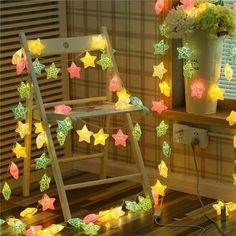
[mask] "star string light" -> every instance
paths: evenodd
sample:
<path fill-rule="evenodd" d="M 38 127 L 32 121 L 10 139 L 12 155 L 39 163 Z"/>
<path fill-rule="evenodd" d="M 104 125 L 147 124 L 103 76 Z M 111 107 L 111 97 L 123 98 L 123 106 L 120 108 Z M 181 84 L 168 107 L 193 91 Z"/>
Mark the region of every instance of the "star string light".
<path fill-rule="evenodd" d="M 236 46 L 232 46 L 229 51 L 229 61 L 230 59 L 232 63 L 235 63 L 236 61 Z"/>
<path fill-rule="evenodd" d="M 77 229 L 81 229 L 84 224 L 83 220 L 82 220 L 79 218 L 72 218 L 67 221 L 68 223 L 69 224 Z"/>
<path fill-rule="evenodd" d="M 49 165 L 51 161 L 50 160 L 44 152 L 39 158 L 35 158 L 35 162 L 36 164 L 35 169 L 37 170 L 42 169 L 46 169 L 48 165 Z"/>
<path fill-rule="evenodd" d="M 27 158 L 26 149 L 25 147 L 21 146 L 21 144 L 20 144 L 17 142 L 16 141 L 15 145 L 12 150 L 13 152 L 14 154 L 15 152 L 16 158 L 17 158 L 24 157 L 22 158 Z"/>
<path fill-rule="evenodd" d="M 125 201 L 125 208 L 131 212 L 135 213 L 141 211 L 141 207 L 137 202 L 133 201 Z"/>
<path fill-rule="evenodd" d="M 28 43 L 28 48 L 31 54 L 39 56 L 45 48 L 45 46 L 41 41 L 39 38 L 35 40 L 29 40 Z"/>
<path fill-rule="evenodd" d="M 95 224 L 91 222 L 92 223 L 86 224 L 85 223 L 82 227 L 83 231 L 84 229 L 84 234 L 89 235 L 97 235 L 98 231 L 100 230 L 100 226 L 99 225 L 95 225 Z"/>
<path fill-rule="evenodd" d="M 135 108 L 139 109 L 143 109 L 144 107 L 143 103 L 142 103 L 141 99 L 140 99 L 137 97 L 134 96 L 130 97 L 130 99 L 131 105 L 132 103 L 135 107 Z"/>
<path fill-rule="evenodd" d="M 46 66 L 40 63 L 38 58 L 36 58 L 32 64 L 33 64 L 34 72 L 35 70 L 36 75 L 40 76 L 41 74 L 41 72 L 45 67 Z"/>
<path fill-rule="evenodd" d="M 156 133 L 157 137 L 160 137 L 166 135 L 168 128 L 169 127 L 167 123 L 166 125 L 163 119 L 158 126 L 156 128 Z"/>
<path fill-rule="evenodd" d="M 118 130 L 117 134 L 112 134 L 113 139 L 114 137 L 115 142 L 115 146 L 121 145 L 122 146 L 126 147 L 126 140 L 128 139 L 128 135 L 124 134 L 121 129 L 118 129 Z"/>
<path fill-rule="evenodd" d="M 160 195 L 163 196 L 165 195 L 165 190 L 166 192 L 167 186 L 166 185 L 162 185 L 160 181 L 158 179 L 153 187 L 152 185 L 152 189 Z"/>
<path fill-rule="evenodd" d="M 58 75 L 58 74 L 61 70 L 61 69 L 56 67 L 55 64 L 56 63 L 52 63 L 49 68 L 46 68 L 45 70 L 47 74 L 47 79 L 57 79 Z"/>
<path fill-rule="evenodd" d="M 220 100 L 224 100 L 224 91 L 225 93 L 224 89 L 221 89 L 217 84 L 213 84 L 209 89 L 208 92 L 208 96 L 211 101 L 217 101 L 218 99 Z"/>
<path fill-rule="evenodd" d="M 138 204 L 143 211 L 147 212 L 151 210 L 152 208 L 152 203 L 150 199 L 149 198 L 145 198 L 141 196 L 138 196 L 138 202 L 139 200 Z"/>
<path fill-rule="evenodd" d="M 164 82 L 160 82 L 159 85 L 160 90 L 161 94 L 165 95 L 167 97 L 171 96 L 170 95 L 171 89 L 167 83 L 166 81 L 162 81 Z"/>
<path fill-rule="evenodd" d="M 230 115 L 226 117 L 226 119 L 229 123 L 230 126 L 234 126 L 232 125 L 236 124 L 236 112 L 235 111 L 231 111 Z"/>
<path fill-rule="evenodd" d="M 30 85 L 27 81 L 26 83 L 22 82 L 21 82 L 19 86 L 17 88 L 19 95 L 21 99 L 29 99 L 30 97 Z"/>
<path fill-rule="evenodd" d="M 109 89 L 111 92 L 115 92 L 120 91 L 122 86 L 121 87 L 121 82 L 118 76 L 116 75 L 114 75 L 110 81 L 109 84 Z"/>
<path fill-rule="evenodd" d="M 12 109 L 12 111 L 14 114 L 14 118 L 17 119 L 25 119 L 26 117 L 27 108 L 24 107 L 21 103 L 20 101 L 17 106 Z"/>
<path fill-rule="evenodd" d="M 95 222 L 99 219 L 99 215 L 95 214 L 90 214 L 86 215 L 83 219 L 83 223 L 85 224 L 89 224 L 90 222 L 94 223 Z"/>
<path fill-rule="evenodd" d="M 195 1 L 196 0 L 180 0 L 181 4 L 183 4 L 184 9 L 189 9 L 193 7 L 194 7 Z"/>
<path fill-rule="evenodd" d="M 190 78 L 192 77 L 194 72 L 194 68 L 191 62 L 189 61 L 187 61 L 183 66 L 183 74 L 185 78 Z"/>
<path fill-rule="evenodd" d="M 2 189 L 2 194 L 4 198 L 4 199 L 8 201 L 10 199 L 11 195 L 11 189 L 8 183 L 6 182 L 5 182 Z"/>
<path fill-rule="evenodd" d="M 233 77 L 233 71 L 230 65 L 231 64 L 226 63 L 224 67 L 224 72 L 225 78 L 229 81 L 231 81 Z"/>
<path fill-rule="evenodd" d="M 135 140 L 139 141 L 141 137 L 142 133 L 140 125 L 137 123 L 134 125 L 133 131 L 132 129 L 132 134 Z"/>
<path fill-rule="evenodd" d="M 70 67 L 67 68 L 68 73 L 69 72 L 71 80 L 73 78 L 80 78 L 80 72 L 81 68 L 76 66 L 77 65 L 73 62 L 72 62 Z"/>
<path fill-rule="evenodd" d="M 45 192 L 41 200 L 38 201 L 39 204 L 42 205 L 43 210 L 42 208 L 43 212 L 44 211 L 48 209 L 55 209 L 54 205 L 53 204 L 56 199 L 54 198 L 50 198 Z"/>
<path fill-rule="evenodd" d="M 24 217 L 28 217 L 32 216 L 37 213 L 38 209 L 36 208 L 27 208 L 23 210 L 20 214 L 20 216 L 24 218 Z"/>
<path fill-rule="evenodd" d="M 227 207 L 226 206 L 226 205 L 223 201 L 219 200 L 218 199 L 217 203 L 212 205 L 213 207 L 216 211 L 217 215 L 221 215 L 221 211 L 222 207 L 225 207 L 226 211 L 226 216 L 230 215 L 229 214 L 229 211 Z"/>
<path fill-rule="evenodd" d="M 153 67 L 154 71 L 152 76 L 154 77 L 158 77 L 160 80 L 164 77 L 162 76 L 168 71 L 164 68 L 164 64 L 162 61 L 160 64 L 156 66 L 155 64 Z"/>
<path fill-rule="evenodd" d="M 37 232 L 42 229 L 42 226 L 40 225 L 34 225 L 36 226 L 33 225 L 31 226 L 30 227 L 30 228 L 25 231 L 24 236 L 37 236 Z"/>
<path fill-rule="evenodd" d="M 11 222 L 13 223 L 9 226 L 9 230 L 11 234 L 17 235 L 21 235 L 25 232 L 26 228 L 26 224 L 22 222 L 22 221 L 18 219 L 15 219 Z"/>
<path fill-rule="evenodd" d="M 98 133 L 93 134 L 94 139 L 95 137 L 94 144 L 95 145 L 99 145 L 97 144 L 105 145 L 105 142 L 106 140 L 109 136 L 110 135 L 103 132 L 105 131 L 101 128 L 98 132 Z"/>
<path fill-rule="evenodd" d="M 151 110 L 160 114 L 168 109 L 168 107 L 164 104 L 164 100 L 160 100 L 159 102 L 155 101 L 152 102 L 152 106 Z"/>
<path fill-rule="evenodd" d="M 59 131 L 58 133 L 57 131 L 57 140 L 60 146 L 64 145 L 64 144 L 66 140 L 66 136 L 63 132 Z"/>
<path fill-rule="evenodd" d="M 35 124 L 34 122 L 35 130 L 35 134 L 38 134 L 44 131 L 43 128 L 42 123 L 40 122 L 36 122 Z M 48 123 L 50 129 L 51 126 L 50 123 L 49 125 Z"/>
<path fill-rule="evenodd" d="M 36 145 L 38 149 L 42 148 L 44 144 L 46 144 L 47 139 L 46 132 L 44 131 L 40 133 L 39 133 L 37 137 L 36 138 Z"/>
<path fill-rule="evenodd" d="M 17 129 L 16 127 L 15 132 L 19 133 L 20 137 L 23 138 L 26 136 L 24 135 L 29 135 L 30 133 L 29 127 L 29 123 L 25 123 L 25 124 L 20 121 L 18 121 L 17 124 Z"/>
<path fill-rule="evenodd" d="M 158 165 L 158 169 L 161 176 L 165 178 L 169 177 L 168 176 L 168 168 L 163 160 L 162 160 L 160 164 Z"/>
<path fill-rule="evenodd" d="M 164 55 L 166 51 L 167 49 L 168 51 L 169 47 L 168 45 L 164 43 L 164 40 L 161 40 L 159 43 L 153 44 L 154 50 L 154 55 Z"/>
<path fill-rule="evenodd" d="M 103 37 L 102 35 L 97 35 L 99 36 L 93 36 L 92 39 L 92 48 L 103 49 L 106 47 L 106 41 Z"/>
<path fill-rule="evenodd" d="M 17 180 L 19 177 L 19 170 L 17 166 L 14 162 L 11 162 L 9 169 L 9 171 L 12 177 Z"/>
<path fill-rule="evenodd" d="M 171 148 L 169 144 L 165 141 L 164 141 L 162 145 L 162 151 L 165 157 L 169 158 L 171 155 Z"/>
<path fill-rule="evenodd" d="M 64 104 L 59 104 L 61 105 L 55 105 L 54 108 L 54 113 L 58 114 L 67 115 L 71 114 L 72 109 L 71 107 Z"/>
<path fill-rule="evenodd" d="M 192 52 L 191 47 L 190 49 L 186 43 L 183 47 L 177 47 L 178 55 L 178 59 L 182 59 L 189 60 L 191 56 Z"/>
<path fill-rule="evenodd" d="M 205 85 L 203 81 L 204 80 L 198 80 L 200 79 L 192 81 L 190 86 L 191 92 L 191 96 L 198 99 L 202 99 L 205 93 L 206 87 L 205 89 Z"/>
<path fill-rule="evenodd" d="M 39 182 L 40 187 L 40 191 L 43 192 L 48 189 L 49 189 L 51 180 L 51 178 L 45 173 L 42 177 L 40 181 Z"/>
<path fill-rule="evenodd" d="M 25 68 L 27 69 L 27 73 L 28 71 L 28 67 L 27 60 L 25 58 L 21 58 L 21 60 L 17 63 L 16 67 L 16 71 L 17 75 L 21 75 Z"/>
<path fill-rule="evenodd" d="M 37 236 L 52 236 L 56 235 L 65 228 L 64 227 L 64 226 L 60 224 L 53 224 L 48 227 L 44 229 L 42 229 L 37 232 Z"/>
<path fill-rule="evenodd" d="M 76 132 L 79 136 L 79 142 L 81 142 L 86 141 L 84 142 L 90 143 L 90 139 L 93 134 L 93 132 L 89 131 L 86 125 L 85 124 L 81 130 L 76 130 Z"/>
<path fill-rule="evenodd" d="M 158 16 L 163 10 L 164 8 L 164 0 L 157 0 L 155 6 L 155 11 Z"/>
<path fill-rule="evenodd" d="M 84 68 L 88 68 L 89 66 L 91 67 L 95 67 L 95 63 L 94 61 L 96 60 L 96 56 L 89 55 L 91 54 L 87 51 L 86 52 L 85 56 L 80 59 L 84 64 Z"/>
<path fill-rule="evenodd" d="M 164 37 L 168 38 L 168 32 L 169 30 L 167 26 L 165 25 L 167 24 L 161 24 L 159 28 L 160 34 L 163 38 Z"/>
<path fill-rule="evenodd" d="M 69 117 L 67 117 L 63 120 L 57 120 L 57 122 L 58 126 L 56 130 L 57 132 L 61 132 L 66 135 L 67 135 L 70 130 L 73 129 L 72 122 L 71 118 Z"/>
<path fill-rule="evenodd" d="M 112 68 L 113 66 L 112 60 L 111 56 L 110 56 L 104 52 L 101 54 L 101 56 L 100 61 L 99 59 L 96 63 L 100 65 L 101 66 L 103 71 L 104 71 L 109 68 Z"/>
<path fill-rule="evenodd" d="M 12 59 L 12 63 L 13 65 L 17 65 L 20 60 L 21 60 L 24 55 L 24 49 L 22 48 L 18 50 L 13 54 Z"/>
<path fill-rule="evenodd" d="M 130 98 L 130 94 L 127 92 L 125 88 L 122 88 L 121 90 L 117 92 L 117 95 L 119 99 L 129 99 Z"/>

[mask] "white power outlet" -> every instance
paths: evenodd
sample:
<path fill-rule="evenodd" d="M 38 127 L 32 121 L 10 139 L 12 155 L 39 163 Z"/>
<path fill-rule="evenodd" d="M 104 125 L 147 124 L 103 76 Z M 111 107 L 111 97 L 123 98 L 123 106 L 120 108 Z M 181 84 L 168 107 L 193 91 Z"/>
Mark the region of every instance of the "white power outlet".
<path fill-rule="evenodd" d="M 203 148 L 207 148 L 208 144 L 208 132 L 206 129 L 202 129 L 188 126 L 189 125 L 177 124 L 179 123 L 174 123 L 173 128 L 173 141 L 177 143 L 190 145 L 193 138 L 197 137 L 199 140 L 199 147 L 205 149 Z"/>

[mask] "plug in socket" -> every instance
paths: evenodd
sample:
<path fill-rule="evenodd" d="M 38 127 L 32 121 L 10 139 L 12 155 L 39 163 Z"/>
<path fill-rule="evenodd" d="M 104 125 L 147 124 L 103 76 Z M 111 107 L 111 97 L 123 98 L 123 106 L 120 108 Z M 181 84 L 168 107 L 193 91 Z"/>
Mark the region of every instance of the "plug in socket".
<path fill-rule="evenodd" d="M 199 142 L 199 147 L 203 149 L 207 148 L 208 146 L 208 132 L 207 130 L 193 127 L 189 127 L 189 137 L 190 143 L 194 138 L 198 138 Z"/>

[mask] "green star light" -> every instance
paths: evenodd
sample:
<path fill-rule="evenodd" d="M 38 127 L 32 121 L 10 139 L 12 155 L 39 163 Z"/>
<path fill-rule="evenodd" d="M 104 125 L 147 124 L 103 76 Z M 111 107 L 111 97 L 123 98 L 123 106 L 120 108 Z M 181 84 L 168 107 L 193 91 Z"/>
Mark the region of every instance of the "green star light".
<path fill-rule="evenodd" d="M 40 157 L 35 159 L 36 165 L 35 169 L 37 170 L 42 169 L 46 169 L 48 165 L 49 163 L 50 165 L 50 160 L 46 155 L 44 152 Z"/>
<path fill-rule="evenodd" d="M 52 179 L 48 176 L 47 176 L 46 172 L 42 177 L 40 181 L 39 180 L 40 187 L 40 191 L 43 192 L 48 189 L 49 189 L 51 180 Z"/>
<path fill-rule="evenodd" d="M 162 39 L 159 43 L 153 44 L 154 50 L 154 55 L 164 55 L 166 50 L 170 49 L 169 48 L 169 46 L 163 42 L 165 41 L 163 40 Z"/>
<path fill-rule="evenodd" d="M 39 75 L 40 77 L 41 73 L 41 72 L 45 67 L 46 66 L 40 63 L 38 58 L 36 58 L 32 64 L 33 64 L 34 72 L 35 70 L 36 75 Z"/>
<path fill-rule="evenodd" d="M 156 127 L 156 133 L 157 137 L 162 137 L 160 136 L 166 135 L 168 129 L 168 125 L 166 124 L 165 124 L 164 120 L 162 120 L 159 125 L 159 126 Z"/>
<path fill-rule="evenodd" d="M 22 99 L 29 99 L 30 97 L 30 85 L 27 81 L 26 83 L 22 82 L 21 82 L 17 89 L 20 97 Z"/>
<path fill-rule="evenodd" d="M 17 106 L 12 109 L 12 111 L 14 114 L 15 119 L 25 119 L 26 117 L 27 108 L 24 107 L 21 103 L 20 101 Z"/>
<path fill-rule="evenodd" d="M 101 66 L 103 71 L 107 69 L 108 68 L 112 68 L 113 66 L 112 60 L 111 56 L 110 56 L 107 54 L 103 52 L 101 55 L 100 61 L 99 59 L 96 63 L 100 65 Z"/>

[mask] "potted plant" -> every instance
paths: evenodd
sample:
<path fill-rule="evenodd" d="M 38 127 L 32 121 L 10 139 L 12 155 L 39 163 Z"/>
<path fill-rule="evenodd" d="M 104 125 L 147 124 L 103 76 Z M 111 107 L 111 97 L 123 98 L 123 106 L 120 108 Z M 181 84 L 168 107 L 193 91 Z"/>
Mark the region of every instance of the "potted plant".
<path fill-rule="evenodd" d="M 221 64 L 221 59 L 224 36 L 236 36 L 236 14 L 233 9 L 225 6 L 224 5 L 223 1 L 205 0 L 179 0 L 182 4 L 177 6 L 169 11 L 160 28 L 161 35 L 167 38 L 182 38 L 183 45 L 177 49 L 179 54 L 178 58 L 183 60 L 183 72 L 185 83 L 186 111 L 192 113 L 200 113 L 207 114 L 216 112 L 217 102 L 218 99 L 223 99 L 223 95 L 224 91 L 218 87 L 217 82 L 220 76 Z"/>

